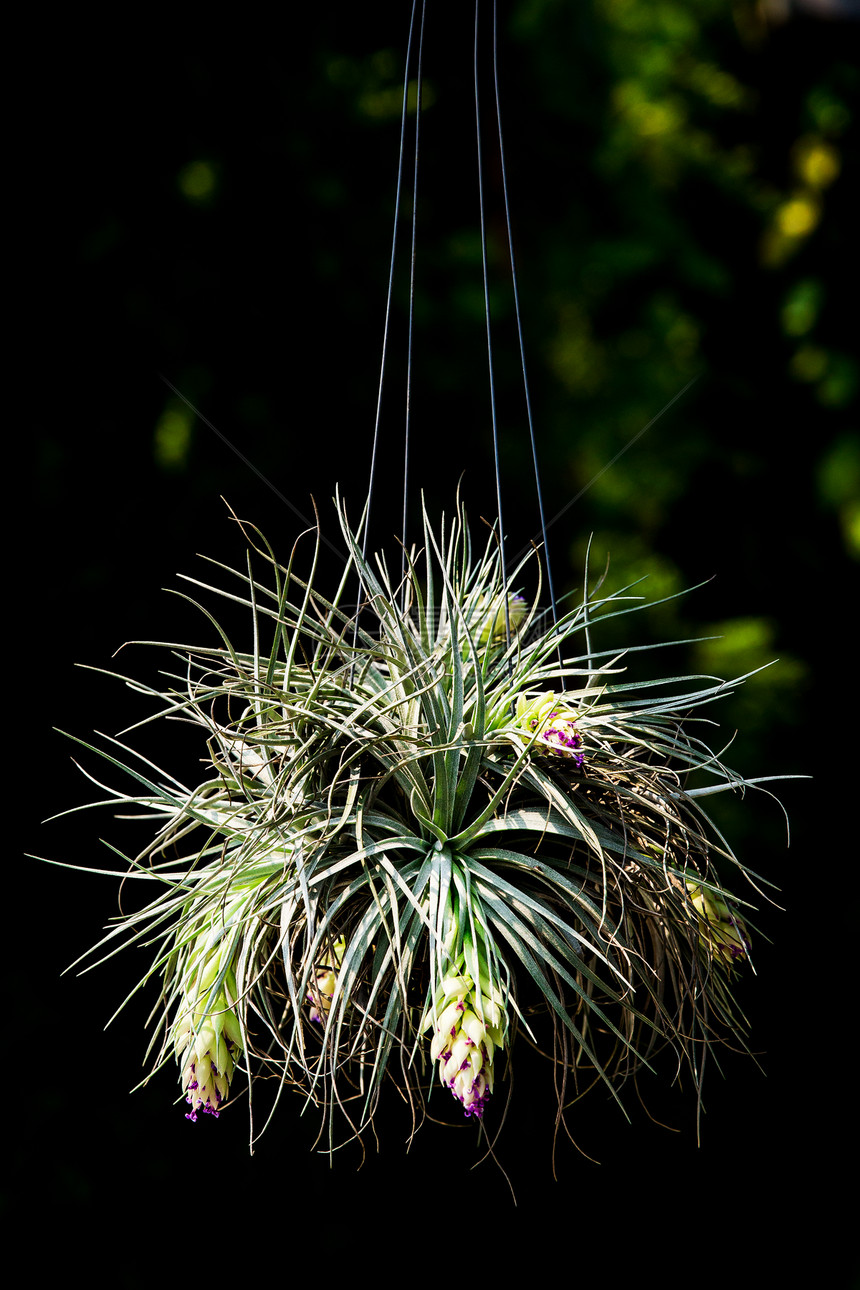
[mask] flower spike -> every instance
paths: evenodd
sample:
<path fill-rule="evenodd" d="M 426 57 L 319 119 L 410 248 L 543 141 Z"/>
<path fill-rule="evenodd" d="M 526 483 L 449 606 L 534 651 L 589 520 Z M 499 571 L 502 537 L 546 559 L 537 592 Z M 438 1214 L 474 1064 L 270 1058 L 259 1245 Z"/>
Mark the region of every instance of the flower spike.
<path fill-rule="evenodd" d="M 199 1111 L 219 1117 L 221 1105 L 227 1098 L 237 1055 L 243 1050 L 241 1029 L 235 1009 L 236 985 L 233 969 L 224 964 L 225 953 L 218 946 L 213 950 L 192 951 L 190 965 L 185 974 L 182 998 L 173 1030 L 174 1049 L 180 1064 L 182 1087 L 191 1110 L 185 1117 L 195 1122 Z M 221 986 L 212 997 L 212 990 L 220 976 Z"/>
<path fill-rule="evenodd" d="M 493 1062 L 495 1050 L 503 1045 L 505 1023 L 504 1002 L 500 992 L 491 988 L 487 980 L 481 983 L 484 988 L 479 994 L 471 977 L 464 973 L 451 973 L 443 981 L 436 998 L 435 1021 L 432 1009 L 428 1011 L 422 1029 L 426 1031 L 432 1027 L 431 1059 L 439 1062 L 439 1076 L 441 1081 L 463 1105 L 465 1115 L 481 1119 L 493 1088 Z"/>
<path fill-rule="evenodd" d="M 342 935 L 333 945 L 331 952 L 316 968 L 314 983 L 309 990 L 306 999 L 309 1009 L 309 1018 L 313 1023 L 324 1024 L 329 1012 L 337 980 L 337 973 L 342 962 L 346 946 L 345 939 Z"/>
<path fill-rule="evenodd" d="M 504 600 L 493 612 L 488 609 L 487 596 L 481 596 L 478 609 L 487 613 L 478 638 L 478 645 L 497 644 L 505 641 L 507 632 Z M 507 597 L 507 619 L 512 634 L 518 630 L 527 613 L 527 604 L 523 596 L 516 594 Z"/>
<path fill-rule="evenodd" d="M 700 925 L 699 942 L 716 958 L 731 968 L 748 957 L 751 950 L 751 941 L 745 925 L 736 912 L 722 897 L 698 884 L 688 881 L 687 890 L 691 901 L 699 917 Z"/>
<path fill-rule="evenodd" d="M 514 723 L 515 727 L 534 737 L 538 750 L 573 760 L 578 767 L 583 766 L 582 737 L 576 726 L 577 714 L 575 709 L 558 700 L 552 691 L 531 701 L 521 695 L 518 699 Z"/>

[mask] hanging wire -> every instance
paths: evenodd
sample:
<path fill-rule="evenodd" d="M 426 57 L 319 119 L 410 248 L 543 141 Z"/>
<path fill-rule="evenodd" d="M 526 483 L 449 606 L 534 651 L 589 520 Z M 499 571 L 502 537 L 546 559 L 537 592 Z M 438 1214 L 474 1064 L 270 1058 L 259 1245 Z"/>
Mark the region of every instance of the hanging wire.
<path fill-rule="evenodd" d="M 400 208 L 402 194 L 408 98 L 409 74 L 418 1 L 413 0 L 404 70 L 398 167 L 396 186 L 391 251 L 379 378 L 368 487 L 363 522 L 362 545 L 362 559 L 366 561 L 374 485 L 376 474 L 383 390 L 387 363 Z M 349 684 L 351 685 L 354 673 L 359 614 L 364 592 L 364 584 L 359 574 L 359 593 L 353 625 L 352 646 L 353 656 L 350 668 Z M 422 39 L 425 0 L 422 0 L 421 23 Z M 416 170 L 417 166 L 417 128 L 416 124 Z M 414 253 L 414 235 L 413 231 L 413 257 Z"/>
<path fill-rule="evenodd" d="M 540 528 L 547 576 L 553 625 L 557 629 L 558 617 L 547 535 L 547 529 L 536 444 L 532 409 L 528 379 L 518 285 L 504 149 L 499 87 L 498 54 L 497 2 L 493 0 L 493 80 L 504 211 L 507 232 L 514 306 L 520 354 L 520 359 L 540 521 Z M 557 655 L 560 670 L 562 666 L 561 650 L 559 645 Z M 565 677 L 561 675 L 562 690 L 566 690 Z"/>
<path fill-rule="evenodd" d="M 479 0 L 475 0 L 473 67 L 482 268 L 499 549 L 503 582 L 507 571 L 501 481 L 500 452 L 489 287 L 489 273 L 479 66 Z M 492 56 L 494 103 L 501 171 L 503 199 L 523 385 L 553 623 L 557 627 L 558 611 L 550 565 L 546 522 L 527 372 L 504 150 L 499 88 L 497 1 L 492 2 Z M 406 396 L 404 435 L 401 537 L 401 576 L 405 609 L 405 586 L 412 402 L 419 151 L 423 80 L 423 58 L 426 0 L 421 0 L 418 34 L 416 117 L 414 139 L 407 350 Z M 418 0 L 413 0 L 403 81 L 399 154 L 392 239 L 383 339 L 369 478 L 362 537 L 362 558 L 367 559 L 371 511 L 377 470 L 382 401 L 388 358 L 394 276 L 404 179 L 410 65 L 415 37 Z M 506 648 L 511 648 L 511 630 L 509 597 L 503 596 Z M 358 619 L 364 587 L 360 578 L 359 603 L 353 625 L 353 650 L 357 643 Z"/>
<path fill-rule="evenodd" d="M 423 79 L 423 52 L 426 0 L 422 0 L 418 54 L 413 183 L 408 327 L 407 344 L 407 369 L 404 444 L 401 544 L 401 603 L 404 613 L 407 605 L 406 571 L 407 553 L 407 519 L 411 409 L 413 344 L 417 225 L 419 140 Z"/>
<path fill-rule="evenodd" d="M 505 539 L 503 517 L 498 431 L 490 308 L 487 241 L 484 195 L 484 175 L 482 147 L 478 58 L 479 32 L 479 0 L 475 0 L 474 45 L 473 62 L 480 218 L 480 230 L 486 327 L 489 388 L 490 398 L 498 525 L 498 535 L 503 587 L 506 578 Z M 509 596 L 504 594 L 503 599 L 505 619 L 506 649 L 510 651 L 511 639 L 510 612 Z M 508 667 L 512 672 L 512 664 L 509 656 Z"/>

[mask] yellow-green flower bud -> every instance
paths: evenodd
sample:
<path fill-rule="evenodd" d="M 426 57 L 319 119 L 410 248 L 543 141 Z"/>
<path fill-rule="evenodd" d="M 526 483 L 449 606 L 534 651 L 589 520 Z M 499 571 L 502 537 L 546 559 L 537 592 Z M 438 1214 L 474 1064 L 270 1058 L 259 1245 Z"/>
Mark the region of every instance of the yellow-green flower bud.
<path fill-rule="evenodd" d="M 241 1029 L 235 1007 L 237 993 L 234 973 L 229 967 L 224 974 L 221 986 L 214 998 L 210 999 L 211 991 L 222 969 L 222 951 L 217 947 L 190 956 L 189 966 L 186 970 L 181 1003 L 173 1029 L 173 1045 L 182 1073 L 182 1087 L 191 1109 L 186 1118 L 195 1122 L 199 1111 L 218 1117 L 221 1105 L 227 1098 L 237 1055 L 243 1049 Z"/>
<path fill-rule="evenodd" d="M 735 911 L 719 894 L 706 889 L 696 882 L 687 881 L 687 891 L 700 920 L 699 940 L 712 954 L 730 966 L 747 957 L 751 948 L 751 943 L 746 927 Z"/>
<path fill-rule="evenodd" d="M 580 750 L 582 746 L 582 737 L 575 724 L 578 715 L 575 709 L 557 700 L 553 691 L 529 701 L 522 694 L 518 699 L 514 721 L 515 727 L 536 738 L 534 743 L 542 751 L 573 760 L 577 766 L 582 766 L 585 756 Z"/>
<path fill-rule="evenodd" d="M 466 1115 L 481 1118 L 493 1087 L 493 1060 L 495 1049 L 502 1047 L 505 1015 L 503 997 L 482 979 L 480 997 L 471 976 L 465 974 L 450 974 L 443 979 L 436 998 L 436 1021 L 430 1008 L 421 1029 L 434 1029 L 431 1045 L 431 1060 L 438 1061 L 440 1080 L 462 1104 Z"/>
<path fill-rule="evenodd" d="M 482 625 L 478 639 L 478 643 L 483 646 L 489 643 L 497 643 L 506 639 L 507 632 L 506 617 L 504 601 L 498 604 L 498 599 L 494 602 L 497 606 L 494 613 L 487 608 L 487 598 L 483 595 L 478 602 L 480 611 L 486 611 L 486 617 Z M 512 636 L 527 615 L 527 603 L 521 595 L 513 595 L 507 598 L 507 618 Z"/>
<path fill-rule="evenodd" d="M 331 953 L 317 965 L 313 982 L 306 997 L 306 1001 L 310 1006 L 309 1016 L 311 1021 L 323 1025 L 330 1009 L 337 979 L 337 972 L 340 968 L 345 950 L 345 938 L 341 936 L 333 945 Z"/>

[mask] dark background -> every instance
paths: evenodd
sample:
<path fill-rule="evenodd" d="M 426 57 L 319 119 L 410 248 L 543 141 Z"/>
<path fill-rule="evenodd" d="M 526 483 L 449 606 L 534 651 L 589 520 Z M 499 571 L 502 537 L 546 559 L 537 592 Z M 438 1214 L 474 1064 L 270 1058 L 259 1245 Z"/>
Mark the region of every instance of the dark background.
<path fill-rule="evenodd" d="M 75 664 L 154 675 L 153 651 L 112 652 L 126 640 L 208 640 L 205 621 L 160 589 L 199 568 L 198 551 L 240 565 L 244 550 L 221 497 L 286 553 L 303 526 L 314 496 L 331 536 L 336 482 L 357 512 L 366 492 L 383 329 L 409 4 L 326 6 L 324 17 L 291 8 L 284 29 L 249 11 L 226 28 L 141 17 L 133 31 L 78 17 L 22 33 L 15 60 L 15 264 L 23 284 L 12 325 L 22 344 L 10 377 L 23 402 L 8 436 L 31 458 L 30 490 L 9 551 L 23 571 L 26 633 L 7 629 L 9 680 L 24 716 L 7 734 L 7 794 L 24 778 L 24 837 L 14 857 L 13 960 L 7 975 L 8 1123 L 6 1214 L 48 1212 L 63 1261 L 101 1241 L 89 1269 L 123 1287 L 148 1282 L 178 1233 L 191 1265 L 214 1240 L 221 1265 L 295 1274 L 303 1250 L 342 1277 L 347 1257 L 406 1271 L 416 1256 L 452 1276 L 480 1259 L 489 1277 L 513 1247 L 552 1260 L 561 1241 L 569 1276 L 600 1274 L 610 1287 L 652 1266 L 665 1284 L 760 1281 L 784 1268 L 816 1269 L 822 1285 L 848 1285 L 842 1159 L 855 1153 L 852 1074 L 854 891 L 851 885 L 860 455 L 857 430 L 856 237 L 858 210 L 858 23 L 795 5 L 518 1 L 500 6 L 502 107 L 525 336 L 548 515 L 558 512 L 695 376 L 694 386 L 549 530 L 555 580 L 563 593 L 578 586 L 588 535 L 616 586 L 643 575 L 649 598 L 708 584 L 636 621 L 606 646 L 717 634 L 721 639 L 658 654 L 647 666 L 731 675 L 780 659 L 719 710 L 714 738 L 742 774 L 812 774 L 779 789 L 793 823 L 789 850 L 779 806 L 758 793 L 714 807 L 742 858 L 781 887 L 780 906 L 761 908 L 754 976 L 740 986 L 761 1068 L 737 1055 L 708 1077 L 700 1148 L 690 1089 L 643 1088 L 659 1128 L 627 1091 L 631 1124 L 597 1092 L 571 1116 L 583 1155 L 562 1144 L 552 1181 L 549 1072 L 519 1059 L 511 1111 L 497 1149 L 520 1203 L 492 1161 L 475 1168 L 476 1134 L 426 1125 L 406 1155 L 407 1122 L 393 1107 L 361 1172 L 353 1150 L 329 1161 L 311 1150 L 315 1128 L 288 1097 L 251 1158 L 241 1102 L 218 1122 L 186 1123 L 167 1069 L 142 1091 L 146 1000 L 136 1000 L 105 1034 L 101 1027 L 137 980 L 145 961 L 131 953 L 79 979 L 59 972 L 93 942 L 116 907 L 116 882 L 21 860 L 20 851 L 95 868 L 113 863 L 99 837 L 130 850 L 133 827 L 92 812 L 43 826 L 42 818 L 94 796 L 52 728 L 113 734 L 144 713 L 128 690 Z M 458 479 L 475 526 L 495 511 L 482 294 L 472 86 L 472 6 L 428 5 L 419 190 L 412 431 L 412 522 L 423 487 L 431 514 L 451 508 Z M 516 551 L 537 532 L 485 56 L 481 56 L 492 302 L 506 531 Z M 400 511 L 407 286 L 405 250 L 398 264 L 373 539 L 393 552 Z M 161 376 L 203 412 L 220 436 L 192 415 Z"/>

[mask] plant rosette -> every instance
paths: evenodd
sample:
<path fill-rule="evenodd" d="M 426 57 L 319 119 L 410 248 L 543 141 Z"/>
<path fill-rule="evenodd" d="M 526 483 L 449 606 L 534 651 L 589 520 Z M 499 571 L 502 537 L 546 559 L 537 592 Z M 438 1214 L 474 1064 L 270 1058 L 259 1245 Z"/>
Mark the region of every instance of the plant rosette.
<path fill-rule="evenodd" d="M 708 794 L 758 785 L 725 767 L 698 735 L 697 713 L 741 682 L 694 676 L 640 684 L 591 641 L 619 616 L 641 608 L 626 593 L 583 590 L 578 602 L 549 625 L 539 611 L 542 574 L 534 553 L 506 574 L 494 536 L 476 556 L 461 508 L 435 532 L 425 515 L 423 550 L 406 552 L 406 577 L 389 580 L 384 557 L 371 565 L 337 501 L 349 565 L 331 595 L 315 587 L 319 531 L 306 575 L 298 572 L 298 552 L 283 566 L 255 528 L 241 525 L 249 547 L 246 573 L 209 562 L 218 578 L 187 578 L 192 601 L 222 598 L 249 613 L 249 645 L 234 641 L 201 604 L 218 633 L 208 646 L 163 646 L 170 663 L 157 687 L 121 677 L 156 706 L 146 722 L 180 719 L 198 728 L 206 764 L 199 782 L 186 784 L 116 739 L 95 750 L 126 778 L 106 799 L 123 813 L 151 816 L 152 843 L 129 863 L 126 879 L 155 889 L 150 904 L 117 922 L 95 949 L 100 962 L 128 943 L 155 946 L 141 985 L 160 983 L 163 1025 L 151 1072 L 175 1058 L 191 1113 L 220 1114 L 234 1090 L 238 1057 L 252 1082 L 261 1067 L 323 1109 L 330 1122 L 350 1101 L 349 1133 L 369 1128 L 388 1078 L 420 1109 L 435 1071 L 470 1119 L 486 1120 L 503 1048 L 506 1063 L 516 1062 L 516 1030 L 529 1030 L 536 1045 L 620 1095 L 624 1080 L 666 1046 L 699 1084 L 702 1046 L 744 1042 L 745 1024 L 731 997 L 732 973 L 749 956 L 749 937 L 725 878 L 745 882 L 746 869 L 702 810 Z M 357 579 L 364 608 L 357 622 L 346 599 Z M 532 577 L 531 599 L 517 590 Z"/>

